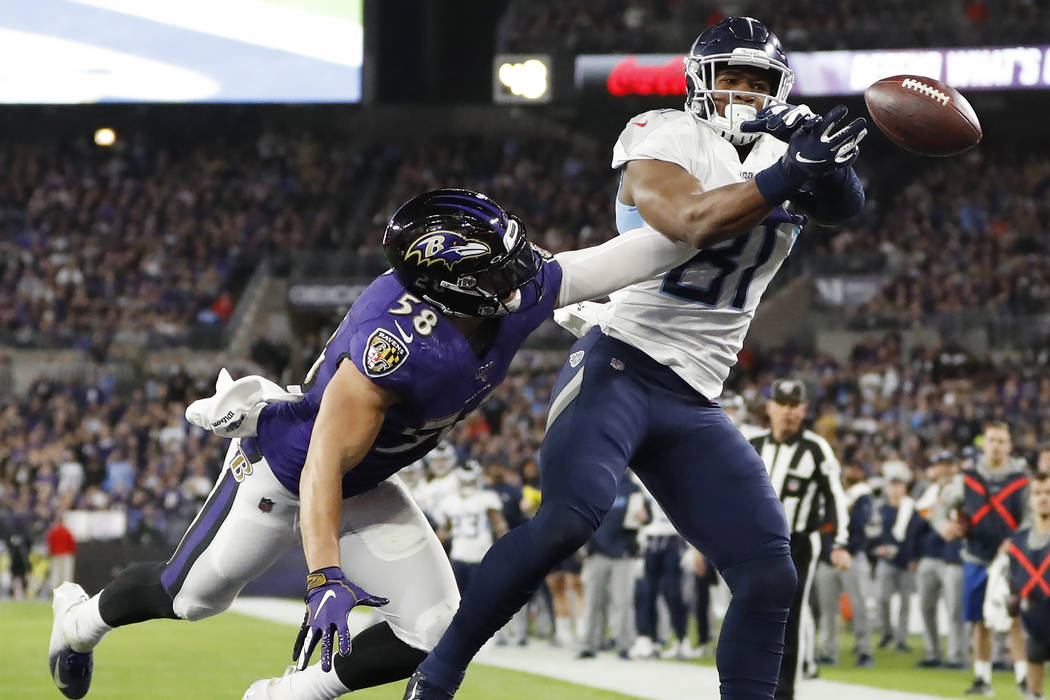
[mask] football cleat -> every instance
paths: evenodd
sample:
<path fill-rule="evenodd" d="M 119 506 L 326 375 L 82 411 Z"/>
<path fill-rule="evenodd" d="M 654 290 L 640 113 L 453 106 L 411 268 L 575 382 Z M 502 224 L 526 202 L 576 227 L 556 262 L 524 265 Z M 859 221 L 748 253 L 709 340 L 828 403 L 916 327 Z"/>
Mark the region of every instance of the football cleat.
<path fill-rule="evenodd" d="M 286 680 L 292 673 L 297 672 L 294 664 L 287 667 L 283 675 L 279 677 L 258 680 L 251 684 L 244 694 L 241 700 L 291 700 L 292 696 Z"/>
<path fill-rule="evenodd" d="M 402 700 L 452 700 L 454 693 L 450 693 L 431 684 L 421 672 L 417 670 L 413 674 L 410 679 Z"/>
<path fill-rule="evenodd" d="M 979 695 L 987 697 L 994 697 L 994 691 L 991 685 L 979 677 L 976 677 L 970 687 L 964 691 L 964 695 Z"/>
<path fill-rule="evenodd" d="M 49 672 L 56 686 L 66 698 L 77 699 L 84 697 L 90 688 L 93 668 L 93 652 L 75 652 L 67 642 L 63 629 L 63 622 L 67 613 L 73 606 L 87 601 L 88 597 L 82 587 L 74 583 L 65 582 L 53 591 L 53 624 L 49 645 Z"/>

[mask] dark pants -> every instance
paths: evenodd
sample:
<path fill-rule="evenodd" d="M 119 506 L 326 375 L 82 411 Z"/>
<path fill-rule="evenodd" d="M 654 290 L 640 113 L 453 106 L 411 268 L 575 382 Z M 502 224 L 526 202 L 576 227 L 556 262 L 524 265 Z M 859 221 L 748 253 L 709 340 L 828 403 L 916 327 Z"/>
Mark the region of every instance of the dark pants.
<path fill-rule="evenodd" d="M 646 548 L 644 562 L 644 574 L 638 583 L 636 606 L 636 623 L 638 633 L 656 639 L 656 609 L 658 596 L 663 596 L 669 611 L 672 629 L 679 640 L 685 640 L 687 625 L 687 613 L 682 593 L 682 576 L 680 562 L 683 549 L 682 539 L 676 535 L 650 538 Z"/>
<path fill-rule="evenodd" d="M 717 655 L 722 698 L 735 700 L 772 699 L 775 690 L 789 605 L 796 587 L 784 510 L 772 487 L 761 459 L 719 406 L 701 396 L 672 371 L 635 348 L 594 330 L 575 344 L 571 362 L 561 369 L 553 394 L 548 428 L 540 457 L 545 497 L 535 518 L 497 541 L 487 554 L 447 632 L 419 669 L 434 685 L 450 690 L 458 687 L 467 665 L 482 645 L 527 601 L 548 570 L 588 541 L 611 506 L 629 464 L 683 536 L 706 555 L 722 573 L 733 595 L 722 629 Z"/>

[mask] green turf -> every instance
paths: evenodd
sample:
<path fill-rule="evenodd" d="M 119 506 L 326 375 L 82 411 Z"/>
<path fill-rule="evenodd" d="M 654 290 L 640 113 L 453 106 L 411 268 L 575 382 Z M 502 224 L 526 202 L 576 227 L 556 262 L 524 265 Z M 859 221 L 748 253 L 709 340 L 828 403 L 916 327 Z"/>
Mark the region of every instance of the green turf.
<path fill-rule="evenodd" d="M 220 698 L 227 700 L 239 699 L 249 684 L 259 678 L 281 674 L 289 659 L 295 628 L 230 613 L 193 624 L 168 620 L 154 621 L 121 629 L 107 637 L 95 653 L 95 670 L 90 699 L 169 698 L 173 700 Z M 51 624 L 50 606 L 42 603 L 0 602 L 0 697 L 5 700 L 62 699 L 47 673 L 47 647 Z M 536 698 L 571 698 L 575 700 L 622 700 L 630 696 L 601 691 L 533 675 L 473 665 L 457 698 L 468 700 L 521 700 Z M 402 697 L 403 681 L 351 695 L 364 700 L 389 700 Z"/>
<path fill-rule="evenodd" d="M 361 22 L 362 17 L 361 0 L 264 0 L 265 2 L 330 17 Z"/>
<path fill-rule="evenodd" d="M 885 650 L 875 649 L 875 668 L 853 668 L 854 656 L 848 652 L 854 645 L 854 638 L 851 633 L 844 630 L 840 636 L 842 652 L 839 666 L 820 666 L 820 678 L 829 680 L 959 699 L 973 680 L 972 667 L 959 671 L 916 668 L 916 663 L 923 658 L 923 645 L 920 635 L 909 639 L 910 653 L 901 653 L 889 649 Z M 998 698 L 1014 699 L 1019 697 L 1012 671 L 993 674 L 993 687 Z M 714 665 L 714 659 L 710 655 L 695 662 L 704 665 Z"/>

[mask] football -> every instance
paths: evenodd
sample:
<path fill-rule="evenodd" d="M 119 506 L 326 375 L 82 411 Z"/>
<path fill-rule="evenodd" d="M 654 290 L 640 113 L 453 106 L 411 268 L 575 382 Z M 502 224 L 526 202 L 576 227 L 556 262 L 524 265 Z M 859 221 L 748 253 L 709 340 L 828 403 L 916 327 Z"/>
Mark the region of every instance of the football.
<path fill-rule="evenodd" d="M 864 96 L 867 107 L 876 125 L 892 142 L 909 151 L 926 156 L 949 156 L 969 150 L 980 142 L 983 134 L 977 115 L 966 99 L 955 89 L 936 79 L 914 75 L 898 75 L 879 80 L 866 89 Z"/>

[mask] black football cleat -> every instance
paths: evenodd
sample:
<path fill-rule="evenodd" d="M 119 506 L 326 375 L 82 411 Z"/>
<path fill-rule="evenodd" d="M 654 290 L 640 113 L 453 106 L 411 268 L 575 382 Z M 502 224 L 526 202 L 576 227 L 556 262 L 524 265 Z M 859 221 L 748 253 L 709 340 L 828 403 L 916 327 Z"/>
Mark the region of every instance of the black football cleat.
<path fill-rule="evenodd" d="M 410 679 L 402 700 L 452 700 L 454 694 L 437 687 L 430 683 L 422 673 L 418 670 L 413 673 Z"/>
<path fill-rule="evenodd" d="M 964 695 L 970 696 L 977 695 L 988 697 L 994 697 L 994 691 L 991 685 L 979 677 L 975 677 L 970 687 L 964 691 Z"/>
<path fill-rule="evenodd" d="M 69 646 L 62 628 L 62 622 L 67 612 L 73 605 L 86 601 L 88 597 L 81 587 L 75 583 L 65 582 L 53 591 L 53 625 L 49 645 L 49 672 L 56 686 L 65 697 L 75 700 L 84 697 L 90 688 L 93 668 L 93 652 L 76 652 Z"/>

